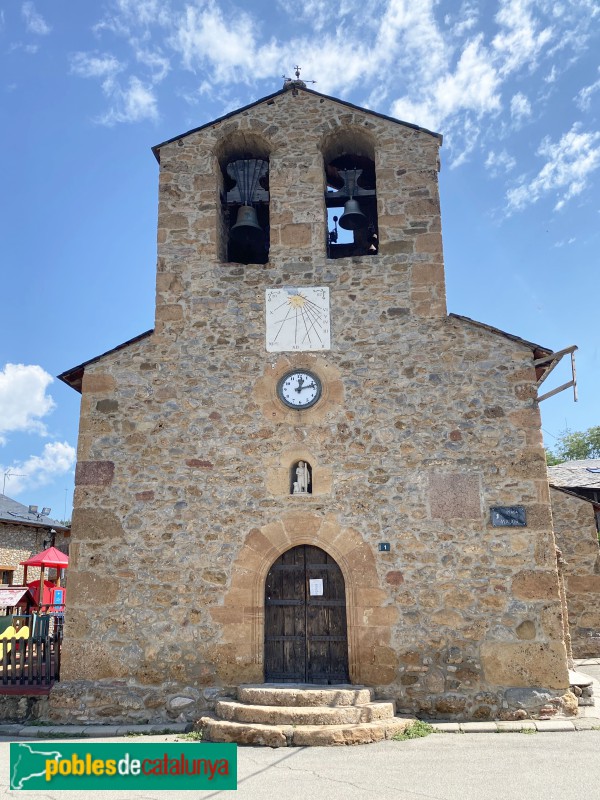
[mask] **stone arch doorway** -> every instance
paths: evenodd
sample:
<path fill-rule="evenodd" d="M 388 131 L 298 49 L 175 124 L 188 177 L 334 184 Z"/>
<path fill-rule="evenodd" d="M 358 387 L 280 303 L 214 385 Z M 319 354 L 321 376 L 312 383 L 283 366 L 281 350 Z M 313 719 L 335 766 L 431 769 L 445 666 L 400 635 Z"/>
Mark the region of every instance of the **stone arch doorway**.
<path fill-rule="evenodd" d="M 349 679 L 345 584 L 342 572 L 335 560 L 319 547 L 303 544 L 287 550 L 272 565 L 265 580 L 265 649 L 264 653 L 265 681 L 323 684 L 347 683 Z"/>

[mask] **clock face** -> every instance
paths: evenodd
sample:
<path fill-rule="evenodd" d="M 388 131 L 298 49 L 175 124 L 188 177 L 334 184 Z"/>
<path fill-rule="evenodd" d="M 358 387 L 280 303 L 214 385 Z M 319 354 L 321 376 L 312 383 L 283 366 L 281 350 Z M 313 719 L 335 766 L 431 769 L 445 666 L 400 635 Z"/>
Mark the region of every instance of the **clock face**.
<path fill-rule="evenodd" d="M 330 339 L 329 287 L 309 287 L 297 288 L 285 287 L 266 290 L 266 351 L 271 352 L 298 351 L 313 351 L 330 350 Z"/>
<path fill-rule="evenodd" d="M 321 383 L 318 377 L 309 371 L 303 370 L 295 370 L 288 373 L 281 378 L 278 384 L 277 389 L 279 397 L 286 406 L 302 410 L 312 406 L 320 399 L 322 388 Z"/>

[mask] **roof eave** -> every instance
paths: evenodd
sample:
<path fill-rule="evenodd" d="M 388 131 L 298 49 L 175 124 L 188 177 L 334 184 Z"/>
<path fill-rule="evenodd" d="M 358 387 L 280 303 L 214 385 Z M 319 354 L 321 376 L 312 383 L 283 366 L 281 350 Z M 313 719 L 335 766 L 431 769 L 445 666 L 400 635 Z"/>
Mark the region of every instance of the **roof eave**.
<path fill-rule="evenodd" d="M 529 341 L 485 323 L 480 322 L 468 317 L 454 313 L 449 313 L 449 317 L 457 319 L 483 329 L 494 334 L 499 335 L 523 345 L 527 347 L 533 351 L 536 358 L 541 357 L 546 354 L 548 355 L 552 354 L 553 350 L 542 345 Z"/>
<path fill-rule="evenodd" d="M 151 335 L 155 329 L 151 329 L 130 339 L 103 353 L 59 374 L 57 378 L 80 393 L 82 392 L 82 382 L 84 373 L 87 366 L 100 360 L 105 357 L 114 353 Z"/>
<path fill-rule="evenodd" d="M 550 480 L 549 485 L 550 488 L 581 500 L 589 503 L 596 507 L 600 508 L 600 503 L 597 501 L 577 493 L 577 492 L 573 490 L 579 488 L 583 489 L 587 489 L 588 487 L 583 486 L 581 487 L 567 487 L 554 484 Z M 589 488 L 594 489 L 596 487 L 591 487 Z"/>
<path fill-rule="evenodd" d="M 55 522 L 35 522 L 31 520 L 14 518 L 16 519 L 9 519 L 1 515 L 0 519 L 0 523 L 5 523 L 11 525 L 19 525 L 29 527 L 41 528 L 49 530 L 53 529 L 57 531 L 71 531 L 70 527 L 61 525 Z"/>

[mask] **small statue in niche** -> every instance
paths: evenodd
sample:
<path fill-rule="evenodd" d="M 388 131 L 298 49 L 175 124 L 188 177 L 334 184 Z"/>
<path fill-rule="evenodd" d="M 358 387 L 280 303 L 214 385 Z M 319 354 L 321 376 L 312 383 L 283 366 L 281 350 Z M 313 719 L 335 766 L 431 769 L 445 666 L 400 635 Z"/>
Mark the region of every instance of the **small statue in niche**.
<path fill-rule="evenodd" d="M 292 492 L 294 494 L 304 494 L 309 493 L 309 488 L 311 481 L 310 469 L 308 463 L 304 461 L 299 461 L 295 469 L 295 475 L 296 479 L 293 481 Z"/>

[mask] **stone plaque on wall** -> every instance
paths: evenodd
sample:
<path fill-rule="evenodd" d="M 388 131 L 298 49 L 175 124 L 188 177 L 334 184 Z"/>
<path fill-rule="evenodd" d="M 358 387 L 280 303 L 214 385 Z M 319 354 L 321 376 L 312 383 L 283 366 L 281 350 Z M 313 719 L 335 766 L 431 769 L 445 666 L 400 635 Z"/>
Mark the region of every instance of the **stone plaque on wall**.
<path fill-rule="evenodd" d="M 429 476 L 429 502 L 432 518 L 445 520 L 456 519 L 479 519 L 482 515 L 480 493 L 480 478 L 477 474 L 437 473 Z"/>
<path fill-rule="evenodd" d="M 492 527 L 524 527 L 527 525 L 526 516 L 526 509 L 522 506 L 511 506 L 507 507 L 490 507 L 490 516 Z"/>

